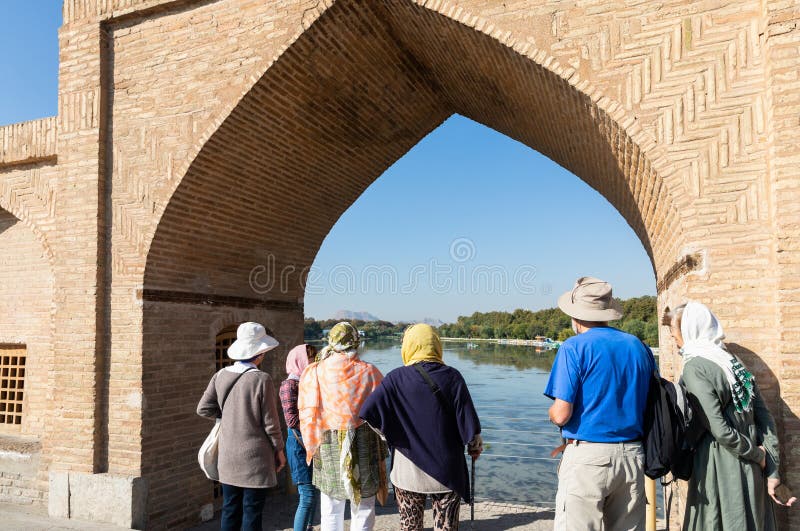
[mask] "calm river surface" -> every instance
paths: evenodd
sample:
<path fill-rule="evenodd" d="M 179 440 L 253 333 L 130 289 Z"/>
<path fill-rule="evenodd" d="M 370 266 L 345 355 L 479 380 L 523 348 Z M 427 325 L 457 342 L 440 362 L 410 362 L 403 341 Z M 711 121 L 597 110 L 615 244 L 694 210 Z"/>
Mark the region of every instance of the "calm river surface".
<path fill-rule="evenodd" d="M 477 347 L 471 349 L 461 342 L 443 342 L 445 363 L 459 370 L 466 380 L 481 421 L 485 451 L 476 464 L 476 499 L 490 499 L 494 501 L 547 506 L 554 505 L 557 482 L 556 470 L 557 460 L 550 459 L 549 452 L 561 443 L 557 429 L 548 421 L 547 410 L 551 401 L 542 395 L 556 350 L 537 352 L 534 347 L 477 342 Z M 374 364 L 384 373 L 402 365 L 399 340 L 369 340 L 361 347 L 361 359 Z"/>

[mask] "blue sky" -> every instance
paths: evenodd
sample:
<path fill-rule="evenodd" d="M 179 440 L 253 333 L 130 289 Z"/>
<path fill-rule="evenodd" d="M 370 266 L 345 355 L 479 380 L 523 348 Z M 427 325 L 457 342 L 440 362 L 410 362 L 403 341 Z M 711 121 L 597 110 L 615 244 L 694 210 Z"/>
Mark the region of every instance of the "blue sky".
<path fill-rule="evenodd" d="M 58 52 L 58 37 L 57 32 L 62 20 L 60 0 L 0 0 L 0 54 L 0 126 L 57 114 Z"/>
<path fill-rule="evenodd" d="M 456 114 L 424 139 L 374 182 L 340 219 L 326 239 L 315 261 L 317 281 L 312 278 L 306 298 L 306 314 L 326 318 L 338 309 L 365 310 L 387 320 L 413 320 L 429 317 L 449 321 L 474 311 L 548 308 L 555 306 L 558 295 L 571 288 L 577 276 L 593 275 L 608 280 L 615 286 L 615 294 L 624 298 L 656 292 L 651 263 L 640 241 L 618 212 L 599 194 L 574 175 L 532 149 L 493 130 Z M 391 267 L 397 269 L 395 290 L 390 282 Z M 346 284 L 351 278 L 356 281 L 355 294 Z"/>
<path fill-rule="evenodd" d="M 651 263 L 637 237 L 613 206 L 581 180 L 530 148 L 466 118 L 453 116 L 392 166 L 344 214 L 327 237 L 317 257 L 305 301 L 307 315 L 325 319 L 339 309 L 367 311 L 387 320 L 417 320 L 428 316 L 446 321 L 476 311 L 548 308 L 555 305 L 558 294 L 570 288 L 576 277 L 590 274 L 611 281 L 618 296 L 627 297 L 656 293 Z M 57 114 L 58 28 L 61 23 L 60 1 L 30 0 L 26 2 L 0 1 L 0 61 L 0 125 Z"/>

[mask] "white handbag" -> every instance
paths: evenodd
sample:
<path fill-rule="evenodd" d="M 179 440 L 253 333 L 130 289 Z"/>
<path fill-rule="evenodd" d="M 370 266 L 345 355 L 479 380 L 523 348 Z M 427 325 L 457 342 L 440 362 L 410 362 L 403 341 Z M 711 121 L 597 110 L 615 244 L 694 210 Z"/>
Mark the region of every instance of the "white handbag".
<path fill-rule="evenodd" d="M 217 481 L 219 477 L 218 469 L 217 465 L 218 461 L 218 448 L 221 419 L 218 418 L 210 432 L 201 446 L 198 453 L 198 461 L 201 469 L 209 479 Z"/>
<path fill-rule="evenodd" d="M 219 481 L 218 463 L 219 449 L 219 438 L 221 426 L 221 418 L 217 418 L 213 427 L 198 451 L 198 462 L 201 469 L 209 479 Z M 228 396 L 233 388 L 241 377 L 247 372 L 254 369 L 250 368 L 239 374 L 223 398 L 220 408 L 221 415 Z"/>

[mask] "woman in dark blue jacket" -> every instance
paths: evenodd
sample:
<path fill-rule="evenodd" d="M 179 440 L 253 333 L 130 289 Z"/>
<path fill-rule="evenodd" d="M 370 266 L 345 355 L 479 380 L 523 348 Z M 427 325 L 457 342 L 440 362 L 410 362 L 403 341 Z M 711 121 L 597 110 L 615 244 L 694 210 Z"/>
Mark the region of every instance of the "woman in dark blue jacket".
<path fill-rule="evenodd" d="M 392 469 L 390 477 L 393 484 L 401 518 L 401 531 L 421 531 L 426 497 L 432 496 L 435 531 L 445 531 L 458 528 L 460 499 L 470 500 L 470 486 L 464 450 L 466 445 L 473 459 L 477 459 L 482 450 L 480 423 L 464 379 L 457 370 L 444 364 L 440 339 L 432 327 L 425 324 L 416 324 L 406 330 L 401 351 L 404 366 L 389 372 L 374 393 L 366 400 L 359 415 L 385 437 L 392 451 Z"/>

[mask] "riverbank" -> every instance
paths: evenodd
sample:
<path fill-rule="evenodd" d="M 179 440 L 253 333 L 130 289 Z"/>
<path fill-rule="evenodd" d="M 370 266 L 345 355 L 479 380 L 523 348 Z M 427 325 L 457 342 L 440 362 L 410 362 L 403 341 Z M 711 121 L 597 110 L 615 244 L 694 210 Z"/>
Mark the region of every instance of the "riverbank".
<path fill-rule="evenodd" d="M 549 348 L 554 349 L 559 347 L 562 342 L 546 342 L 524 339 L 498 339 L 476 338 L 444 337 L 439 338 L 444 341 L 467 343 L 492 343 L 508 345 L 525 346 L 531 346 L 539 348 Z M 655 357 L 658 357 L 660 351 L 659 347 L 650 347 Z"/>
<path fill-rule="evenodd" d="M 542 341 L 538 340 L 505 338 L 497 339 L 473 338 L 441 337 L 441 341 L 465 342 L 469 343 L 478 342 L 484 342 L 501 344 L 506 345 L 529 346 L 546 349 L 555 349 L 560 346 L 561 342 L 551 341 Z"/>

